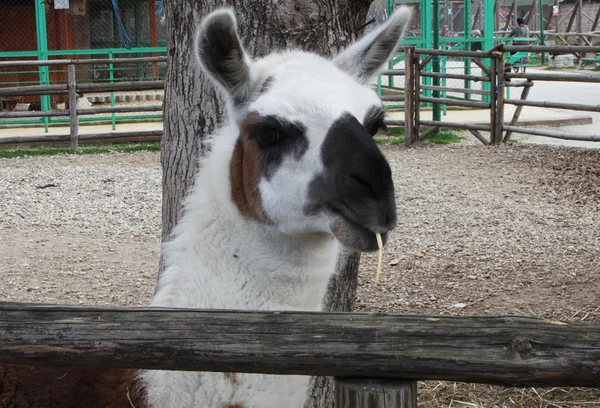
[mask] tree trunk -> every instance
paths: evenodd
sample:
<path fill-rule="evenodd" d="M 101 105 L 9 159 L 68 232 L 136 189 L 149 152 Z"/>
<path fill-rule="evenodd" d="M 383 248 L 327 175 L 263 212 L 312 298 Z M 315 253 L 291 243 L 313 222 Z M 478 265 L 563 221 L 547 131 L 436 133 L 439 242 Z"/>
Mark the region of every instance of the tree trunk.
<path fill-rule="evenodd" d="M 220 6 L 232 6 L 238 18 L 238 29 L 247 51 L 252 57 L 262 57 L 273 50 L 293 47 L 316 52 L 322 55 L 333 55 L 361 35 L 370 1 L 366 0 L 297 0 L 278 2 L 262 0 L 240 1 L 225 1 L 213 0 L 205 1 L 173 0 L 166 3 L 169 60 L 165 82 L 164 113 L 164 136 L 161 143 L 161 162 L 163 171 L 162 238 L 166 239 L 181 216 L 182 202 L 193 182 L 197 169 L 198 161 L 207 151 L 206 137 L 226 120 L 224 107 L 220 97 L 198 69 L 193 48 L 195 32 L 203 16 Z M 345 253 L 340 258 L 338 265 L 339 274 L 331 282 L 326 301 L 328 310 L 349 311 L 353 308 L 360 254 Z M 307 408 L 332 406 L 333 388 L 328 379 L 315 379 Z"/>

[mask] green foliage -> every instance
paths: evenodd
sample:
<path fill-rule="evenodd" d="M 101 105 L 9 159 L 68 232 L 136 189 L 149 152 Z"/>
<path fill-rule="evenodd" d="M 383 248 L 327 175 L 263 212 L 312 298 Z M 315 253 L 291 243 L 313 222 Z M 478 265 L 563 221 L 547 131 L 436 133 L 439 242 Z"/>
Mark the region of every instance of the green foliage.
<path fill-rule="evenodd" d="M 442 131 L 437 134 L 430 135 L 426 139 L 433 143 L 438 144 L 444 144 L 442 145 L 448 144 L 459 143 L 463 138 L 451 132 L 446 131 Z"/>
<path fill-rule="evenodd" d="M 379 132 L 374 139 L 378 144 L 387 145 L 395 145 L 404 143 L 404 128 L 398 128 L 391 128 L 385 131 Z M 436 144 L 446 144 L 459 143 L 463 138 L 449 131 L 442 131 L 435 135 L 430 135 L 425 139 Z"/>

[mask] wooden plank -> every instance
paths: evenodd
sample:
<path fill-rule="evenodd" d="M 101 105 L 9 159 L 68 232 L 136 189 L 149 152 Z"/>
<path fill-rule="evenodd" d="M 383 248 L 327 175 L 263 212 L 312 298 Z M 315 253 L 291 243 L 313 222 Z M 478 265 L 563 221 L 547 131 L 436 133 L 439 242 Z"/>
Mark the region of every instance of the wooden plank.
<path fill-rule="evenodd" d="M 541 52 L 557 54 L 582 53 L 587 53 L 600 52 L 600 46 L 550 46 L 528 45 L 512 45 L 508 46 L 503 46 L 502 50 L 506 52 Z"/>
<path fill-rule="evenodd" d="M 490 76 L 490 72 L 489 68 L 485 66 L 479 58 L 473 58 L 472 61 L 485 73 L 488 77 Z"/>
<path fill-rule="evenodd" d="M 490 94 L 490 123 L 491 127 L 490 136 L 490 144 L 496 144 L 498 140 L 497 129 L 497 105 L 498 93 L 496 92 L 497 80 L 497 58 L 492 58 L 490 65 L 490 86 L 492 91 Z"/>
<path fill-rule="evenodd" d="M 422 120 L 419 124 L 426 126 L 435 126 L 448 128 L 465 129 L 470 130 L 470 129 L 487 131 L 491 131 L 491 126 L 482 124 L 472 124 L 460 122 L 435 121 L 431 120 Z"/>
<path fill-rule="evenodd" d="M 453 93 L 451 92 L 468 94 L 489 95 L 491 92 L 487 90 L 483 90 L 464 88 L 456 88 L 439 86 L 427 85 L 421 85 L 422 89 L 434 90 L 445 91 L 443 92 Z"/>
<path fill-rule="evenodd" d="M 425 130 L 422 134 L 416 135 L 417 136 L 417 140 L 420 141 L 424 140 L 427 137 L 439 129 L 439 127 L 435 126 L 433 127 L 431 127 Z"/>
<path fill-rule="evenodd" d="M 420 76 L 428 77 L 447 78 L 460 79 L 464 79 L 476 81 L 489 81 L 489 77 L 485 76 L 468 75 L 460 74 L 454 74 L 446 72 L 421 72 Z"/>
<path fill-rule="evenodd" d="M 542 136 L 566 140 L 581 141 L 596 142 L 600 142 L 600 134 L 592 135 L 578 135 L 571 132 L 559 132 L 540 129 L 522 127 L 510 126 L 505 126 L 505 129 L 511 131 L 511 132 L 527 134 Z"/>
<path fill-rule="evenodd" d="M 106 92 L 113 91 L 117 92 L 122 91 L 156 90 L 160 90 L 164 89 L 164 81 L 126 81 L 128 82 L 101 83 L 79 84 L 76 89 L 81 92 Z"/>
<path fill-rule="evenodd" d="M 496 97 L 496 108 L 495 123 L 493 124 L 495 127 L 495 138 L 494 143 L 499 145 L 502 141 L 502 139 L 504 120 L 504 110 L 505 88 L 506 83 L 505 78 L 505 60 L 503 52 L 496 52 L 496 77 L 495 92 L 493 92 Z"/>
<path fill-rule="evenodd" d="M 79 134 L 79 141 L 107 140 L 128 138 L 131 139 L 137 139 L 137 141 L 146 141 L 146 138 L 151 138 L 162 137 L 163 131 L 161 130 L 150 130 L 146 131 L 120 132 L 85 134 Z M 70 134 L 50 135 L 44 134 L 46 135 L 35 135 L 8 137 L 4 137 L 0 138 L 0 145 L 4 145 L 40 143 L 47 143 L 66 142 L 70 141 Z"/>
<path fill-rule="evenodd" d="M 60 85 L 38 85 L 26 86 L 10 87 L 0 88 L 0 97 L 5 96 L 19 96 L 38 95 L 61 94 L 67 94 L 68 92 L 66 84 Z"/>
<path fill-rule="evenodd" d="M 530 81 L 554 81 L 577 82 L 581 82 L 600 83 L 600 76 L 589 73 L 535 73 L 527 72 L 525 73 L 507 73 L 504 77 L 512 79 L 526 79 Z"/>
<path fill-rule="evenodd" d="M 537 101 L 515 100 L 505 100 L 505 104 L 506 103 L 519 106 L 528 106 L 549 108 L 560 109 L 564 109 L 580 111 L 600 112 L 600 104 L 598 105 L 574 104 L 558 102 Z"/>
<path fill-rule="evenodd" d="M 336 408 L 417 408 L 417 382 L 413 381 L 384 380 L 360 378 L 336 378 L 335 393 Z"/>
<path fill-rule="evenodd" d="M 79 126 L 77 112 L 77 95 L 76 86 L 77 88 L 75 65 L 71 64 L 68 67 L 68 78 L 69 100 L 70 144 L 70 150 L 75 152 L 78 148 L 78 140 Z"/>
<path fill-rule="evenodd" d="M 422 70 L 427 66 L 428 63 L 432 61 L 435 56 L 434 54 L 429 54 L 420 64 L 419 69 Z"/>
<path fill-rule="evenodd" d="M 489 51 L 483 52 L 485 51 L 472 51 L 454 50 L 436 49 L 432 49 L 416 48 L 415 51 L 417 54 L 426 55 L 436 55 L 451 56 L 474 57 L 478 58 L 487 57 L 491 56 Z"/>
<path fill-rule="evenodd" d="M 268 312 L 141 308 L 119 308 L 9 304 L 0 306 L 0 362 L 42 365 L 81 365 L 101 367 L 313 375 L 459 381 L 517 386 L 600 386 L 600 324 L 592 322 L 561 322 L 518 316 L 490 317 L 411 316 L 364 313 Z"/>
<path fill-rule="evenodd" d="M 478 130 L 474 129 L 469 129 L 469 132 L 472 134 L 485 145 L 489 145 L 489 142 Z"/>
<path fill-rule="evenodd" d="M 419 54 L 417 54 L 415 49 L 415 54 L 414 58 L 415 62 L 414 79 L 414 116 L 413 135 L 417 135 L 420 134 L 420 127 L 421 121 L 420 117 L 421 105 L 421 73 L 422 71 L 420 67 L 421 58 Z"/>
<path fill-rule="evenodd" d="M 486 102 L 469 101 L 457 99 L 442 98 L 426 97 L 422 96 L 420 101 L 434 103 L 439 103 L 444 104 L 450 106 L 456 106 L 469 107 L 477 109 L 486 109 L 490 108 L 490 104 Z"/>
<path fill-rule="evenodd" d="M 168 56 L 157 56 L 155 57 L 122 58 L 108 59 L 79 59 L 73 60 L 69 59 L 45 60 L 22 60 L 0 61 L 0 67 L 38 66 L 52 66 L 73 64 L 77 65 L 104 64 L 112 63 L 115 65 L 126 63 L 162 62 L 168 61 Z"/>

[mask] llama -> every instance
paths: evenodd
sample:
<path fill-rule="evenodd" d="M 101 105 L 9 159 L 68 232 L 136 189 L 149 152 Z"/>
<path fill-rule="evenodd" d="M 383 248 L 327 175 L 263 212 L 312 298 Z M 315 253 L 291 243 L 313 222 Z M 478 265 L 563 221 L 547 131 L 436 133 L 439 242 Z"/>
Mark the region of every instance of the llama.
<path fill-rule="evenodd" d="M 228 9 L 217 10 L 204 19 L 197 33 L 196 47 L 199 66 L 225 96 L 230 122 L 211 137 L 212 150 L 201 162 L 194 186 L 185 201 L 183 216 L 163 248 L 165 267 L 159 278 L 152 306 L 184 308 L 319 311 L 342 245 L 358 251 L 373 251 L 378 248 L 375 233 L 381 233 L 384 242 L 396 223 L 395 193 L 389 165 L 372 138 L 383 125 L 385 113 L 381 101 L 368 84 L 393 53 L 410 17 L 409 9 L 401 8 L 384 24 L 331 60 L 302 51 L 285 51 L 253 62 L 246 54 L 238 36 L 234 13 Z M 125 396 L 132 398 L 135 407 L 170 408 L 294 408 L 303 406 L 308 388 L 308 377 L 236 373 L 185 372 L 146 370 L 134 378 L 131 370 L 103 378 L 101 388 L 120 401 L 101 406 L 129 406 Z M 101 369 L 88 374 L 76 373 L 72 377 L 87 375 L 94 379 Z"/>

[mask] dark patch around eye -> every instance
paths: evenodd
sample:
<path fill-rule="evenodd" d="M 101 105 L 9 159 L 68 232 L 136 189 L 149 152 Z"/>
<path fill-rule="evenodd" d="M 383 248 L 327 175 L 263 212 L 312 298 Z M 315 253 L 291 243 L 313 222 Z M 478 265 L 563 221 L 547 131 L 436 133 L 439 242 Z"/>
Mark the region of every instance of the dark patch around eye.
<path fill-rule="evenodd" d="M 258 173 L 266 178 L 270 179 L 285 158 L 290 155 L 299 160 L 304 154 L 308 148 L 309 143 L 306 134 L 306 129 L 304 125 L 296 121 L 293 122 L 273 115 L 267 116 L 258 116 L 250 123 L 246 123 L 245 131 L 247 139 L 256 142 L 256 148 L 258 152 Z M 262 143 L 261 139 L 266 140 L 266 134 L 276 134 L 279 136 L 271 143 Z"/>
<path fill-rule="evenodd" d="M 385 117 L 385 111 L 382 106 L 371 106 L 364 117 L 363 125 L 373 137 L 379 130 L 385 130 L 386 126 L 384 121 Z"/>

